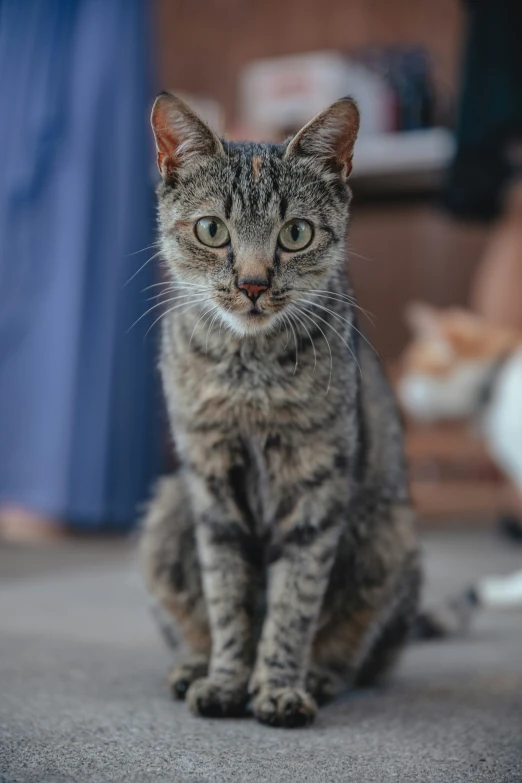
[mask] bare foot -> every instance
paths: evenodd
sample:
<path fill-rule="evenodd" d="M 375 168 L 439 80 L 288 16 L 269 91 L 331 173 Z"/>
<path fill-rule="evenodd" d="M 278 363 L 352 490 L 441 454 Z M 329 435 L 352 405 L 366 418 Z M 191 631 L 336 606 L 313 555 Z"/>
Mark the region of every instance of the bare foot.
<path fill-rule="evenodd" d="M 0 510 L 0 539 L 14 543 L 44 543 L 54 541 L 66 535 L 66 528 L 61 522 L 55 519 L 19 506 L 2 506 Z"/>

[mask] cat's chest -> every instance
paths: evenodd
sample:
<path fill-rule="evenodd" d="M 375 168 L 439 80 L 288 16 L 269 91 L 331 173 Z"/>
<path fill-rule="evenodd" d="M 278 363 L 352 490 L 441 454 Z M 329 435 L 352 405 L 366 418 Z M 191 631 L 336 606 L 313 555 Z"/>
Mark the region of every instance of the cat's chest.
<path fill-rule="evenodd" d="M 248 436 L 243 439 L 244 453 L 244 472 L 246 499 L 252 514 L 253 523 L 258 537 L 262 540 L 272 526 L 272 490 L 270 477 L 262 440 L 254 436 Z"/>
<path fill-rule="evenodd" d="M 220 356 L 194 355 L 178 356 L 171 372 L 176 390 L 176 403 L 188 420 L 205 421 L 208 426 L 229 427 L 248 439 L 260 436 L 280 426 L 285 427 L 302 419 L 308 420 L 313 413 L 317 396 L 313 392 L 309 373 L 293 373 L 294 367 L 280 362 L 277 357 L 251 355 L 237 352 Z"/>

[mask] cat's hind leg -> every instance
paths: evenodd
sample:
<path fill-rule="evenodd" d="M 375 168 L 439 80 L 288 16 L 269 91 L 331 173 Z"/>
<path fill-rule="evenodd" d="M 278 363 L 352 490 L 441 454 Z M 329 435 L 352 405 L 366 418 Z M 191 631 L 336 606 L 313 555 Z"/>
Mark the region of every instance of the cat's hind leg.
<path fill-rule="evenodd" d="M 306 691 L 312 696 L 319 706 L 326 704 L 346 688 L 346 683 L 333 671 L 326 667 L 322 667 L 312 664 L 307 673 L 305 684 Z"/>
<path fill-rule="evenodd" d="M 363 610 L 350 618 L 338 616 L 332 618 L 331 623 L 319 633 L 314 645 L 314 655 L 307 677 L 307 689 L 319 704 L 327 702 L 342 692 L 357 687 L 368 687 L 379 684 L 392 668 L 404 646 L 411 627 L 412 619 L 408 613 L 399 611 L 381 625 L 380 615 L 379 611 Z M 373 642 L 368 643 L 368 639 L 374 638 Z"/>
<path fill-rule="evenodd" d="M 416 618 L 421 580 L 417 552 L 411 551 L 403 559 L 392 578 L 385 578 L 380 585 L 375 581 L 370 590 L 360 588 L 357 606 L 349 603 L 355 593 L 348 580 L 328 608 L 314 640 L 312 659 L 309 676 L 310 690 L 314 695 L 314 686 L 322 698 L 327 699 L 342 691 L 356 687 L 367 687 L 379 684 L 393 667 L 406 643 Z M 316 670 L 320 673 L 319 677 L 313 675 Z"/>
<path fill-rule="evenodd" d="M 158 483 L 143 522 L 141 541 L 141 557 L 149 590 L 178 631 L 189 652 L 186 658 L 169 672 L 167 679 L 173 698 L 183 699 L 191 683 L 207 674 L 211 645 L 210 631 L 201 580 L 201 573 L 195 538 L 190 502 L 181 475 L 162 478 Z"/>

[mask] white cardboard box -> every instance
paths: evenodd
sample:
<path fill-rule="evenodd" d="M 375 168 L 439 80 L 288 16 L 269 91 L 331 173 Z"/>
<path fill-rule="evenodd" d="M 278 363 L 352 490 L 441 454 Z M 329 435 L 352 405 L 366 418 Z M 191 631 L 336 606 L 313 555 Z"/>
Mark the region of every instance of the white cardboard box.
<path fill-rule="evenodd" d="M 350 95 L 358 102 L 361 112 L 361 135 L 382 133 L 390 130 L 389 95 L 387 88 L 380 78 L 361 64 L 351 62 L 338 52 L 318 52 L 308 54 L 253 61 L 244 68 L 240 78 L 241 111 L 243 123 L 259 131 L 274 135 L 288 132 L 299 128 L 318 112 L 340 97 Z"/>

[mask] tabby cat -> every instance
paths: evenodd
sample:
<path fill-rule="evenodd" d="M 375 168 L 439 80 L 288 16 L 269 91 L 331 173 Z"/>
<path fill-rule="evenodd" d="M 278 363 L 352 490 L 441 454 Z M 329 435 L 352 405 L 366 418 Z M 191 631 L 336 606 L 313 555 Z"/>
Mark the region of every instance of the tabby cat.
<path fill-rule="evenodd" d="M 418 554 L 408 493 L 399 417 L 380 363 L 357 328 L 355 303 L 345 269 L 347 225 L 351 195 L 347 182 L 360 117 L 355 102 L 345 97 L 320 113 L 286 144 L 233 143 L 219 138 L 185 103 L 170 94 L 161 94 L 151 113 L 162 180 L 158 188 L 161 251 L 169 281 L 167 307 L 162 323 L 161 374 L 180 465 L 178 472 L 160 481 L 144 522 L 142 552 L 150 590 L 176 622 L 190 653 L 168 676 L 174 697 L 186 698 L 191 711 L 206 717 L 239 716 L 250 702 L 253 715 L 264 724 L 291 727 L 311 722 L 320 703 L 342 688 L 373 682 L 388 670 L 404 643 L 416 611 L 419 582 Z"/>

